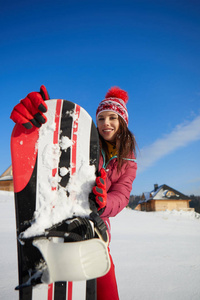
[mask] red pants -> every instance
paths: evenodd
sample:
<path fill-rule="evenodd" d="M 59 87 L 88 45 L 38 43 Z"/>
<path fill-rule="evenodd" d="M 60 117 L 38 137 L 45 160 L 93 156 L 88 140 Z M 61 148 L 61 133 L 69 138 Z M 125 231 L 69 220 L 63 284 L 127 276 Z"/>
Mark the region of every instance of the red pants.
<path fill-rule="evenodd" d="M 108 273 L 104 276 L 97 279 L 97 300 L 119 300 L 119 298 L 116 280 L 115 273 L 115 269 L 111 255 L 109 253 L 111 262 L 111 267 Z"/>

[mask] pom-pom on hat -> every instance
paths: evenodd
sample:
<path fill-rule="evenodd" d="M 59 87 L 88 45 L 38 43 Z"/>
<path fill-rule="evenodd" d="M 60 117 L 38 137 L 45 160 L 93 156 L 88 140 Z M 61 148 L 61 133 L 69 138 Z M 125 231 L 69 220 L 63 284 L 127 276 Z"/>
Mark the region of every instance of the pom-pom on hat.
<path fill-rule="evenodd" d="M 107 93 L 104 100 L 101 101 L 97 109 L 96 114 L 96 118 L 98 118 L 98 116 L 101 112 L 106 111 L 111 111 L 121 116 L 124 120 L 127 126 L 128 126 L 128 112 L 126 106 L 127 101 L 128 103 L 128 93 L 118 87 L 111 87 Z"/>

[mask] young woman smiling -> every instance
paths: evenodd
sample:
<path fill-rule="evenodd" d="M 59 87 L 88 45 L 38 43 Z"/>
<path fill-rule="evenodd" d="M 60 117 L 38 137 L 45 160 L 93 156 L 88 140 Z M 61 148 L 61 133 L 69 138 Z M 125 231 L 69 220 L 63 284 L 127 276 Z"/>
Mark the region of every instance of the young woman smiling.
<path fill-rule="evenodd" d="M 100 215 L 106 224 L 109 232 L 110 239 L 111 239 L 110 230 L 111 228 L 109 218 L 114 217 L 124 208 L 128 205 L 130 195 L 132 188 L 132 184 L 136 176 L 136 172 L 137 166 L 135 157 L 136 147 L 136 142 L 133 135 L 128 128 L 128 114 L 126 104 L 128 100 L 128 96 L 127 92 L 117 87 L 112 87 L 106 95 L 104 100 L 100 102 L 96 112 L 96 118 L 100 141 L 101 153 L 99 165 L 100 176 L 96 179 L 96 185 L 93 190 L 97 207 Z M 115 274 L 115 268 L 111 257 L 111 267 L 109 272 L 104 276 L 97 279 L 97 300 L 118 300 L 119 298 Z"/>

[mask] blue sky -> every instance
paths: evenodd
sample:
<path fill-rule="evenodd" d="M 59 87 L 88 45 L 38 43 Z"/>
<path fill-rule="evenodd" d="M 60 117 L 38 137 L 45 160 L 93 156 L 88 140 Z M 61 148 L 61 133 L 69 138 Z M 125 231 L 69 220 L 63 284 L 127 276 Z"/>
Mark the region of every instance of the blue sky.
<path fill-rule="evenodd" d="M 73 101 L 84 107 L 95 120 L 96 107 L 111 86 L 116 85 L 128 91 L 129 97 L 128 107 L 129 115 L 129 129 L 135 134 L 138 145 L 138 173 L 133 185 L 132 194 L 139 194 L 153 190 L 153 183 L 166 184 L 186 194 L 200 194 L 200 69 L 200 2 L 194 0 L 173 1 L 169 0 L 111 1 L 107 0 L 79 1 L 74 0 L 64 1 L 31 0 L 27 1 L 8 1 L 1 4 L 0 17 L 0 91 L 2 108 L 0 120 L 1 134 L 0 163 L 0 175 L 11 164 L 10 153 L 10 137 L 14 124 L 9 118 L 13 106 L 30 91 L 38 91 L 41 84 L 45 84 L 52 98 L 61 98 Z"/>

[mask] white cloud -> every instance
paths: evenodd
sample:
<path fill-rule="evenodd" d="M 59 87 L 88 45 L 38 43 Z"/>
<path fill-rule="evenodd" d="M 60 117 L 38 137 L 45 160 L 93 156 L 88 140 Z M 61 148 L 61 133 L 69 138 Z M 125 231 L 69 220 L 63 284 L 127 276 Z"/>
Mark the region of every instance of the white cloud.
<path fill-rule="evenodd" d="M 193 120 L 193 121 L 177 125 L 172 132 L 157 140 L 152 144 L 148 146 L 141 149 L 138 158 L 138 172 L 142 172 L 151 166 L 157 161 L 168 154 L 173 152 L 182 147 L 186 146 L 194 141 L 200 140 L 200 115 Z"/>

